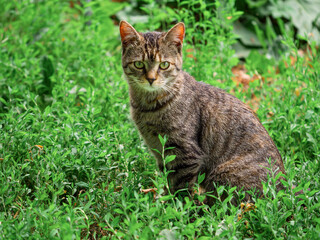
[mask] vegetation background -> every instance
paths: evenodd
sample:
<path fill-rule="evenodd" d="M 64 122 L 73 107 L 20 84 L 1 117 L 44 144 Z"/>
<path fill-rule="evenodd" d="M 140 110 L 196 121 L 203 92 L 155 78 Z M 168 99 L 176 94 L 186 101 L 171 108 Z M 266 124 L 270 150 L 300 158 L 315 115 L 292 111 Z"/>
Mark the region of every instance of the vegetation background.
<path fill-rule="evenodd" d="M 82 1 L 2 0 L 0 6 L 0 239 L 320 239 L 320 116 L 320 66 L 319 55 L 320 4 L 318 0 L 272 0 L 214 1 L 196 0 L 172 1 L 131 0 L 125 1 L 91 0 Z M 236 96 L 253 108 L 280 150 L 287 173 L 286 180 L 287 190 L 276 193 L 274 187 L 277 176 L 270 176 L 270 183 L 264 183 L 264 199 L 255 199 L 255 207 L 229 205 L 232 193 L 237 190 L 241 201 L 241 190 L 220 186 L 219 193 L 226 191 L 231 195 L 224 202 L 219 199 L 211 208 L 202 204 L 204 196 L 198 196 L 198 202 L 176 198 L 172 195 L 160 196 L 162 187 L 166 184 L 166 173 L 161 174 L 157 171 L 155 161 L 143 143 L 129 116 L 128 86 L 123 77 L 121 65 L 121 48 L 117 25 L 121 19 L 129 20 L 139 31 L 168 29 L 175 23 L 182 20 L 186 25 L 186 37 L 184 47 L 184 69 L 198 80 L 217 86 Z M 294 193 L 301 189 L 305 192 L 297 197 Z"/>

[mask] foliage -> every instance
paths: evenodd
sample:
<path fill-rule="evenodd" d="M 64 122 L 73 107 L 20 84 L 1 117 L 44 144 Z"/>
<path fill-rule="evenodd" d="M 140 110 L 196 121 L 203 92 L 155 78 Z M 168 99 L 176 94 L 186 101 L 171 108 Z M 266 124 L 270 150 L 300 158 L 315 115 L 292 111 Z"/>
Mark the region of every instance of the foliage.
<path fill-rule="evenodd" d="M 158 172 L 154 159 L 149 153 L 129 117 L 129 104 L 127 84 L 122 76 L 121 61 L 121 48 L 116 25 L 112 24 L 116 13 L 125 14 L 129 4 L 97 0 L 72 6 L 66 1 L 1 1 L 0 9 L 0 239 L 102 239 L 118 238 L 131 239 L 241 239 L 246 238 L 269 239 L 318 239 L 320 234 L 319 190 L 320 154 L 320 105 L 319 50 L 314 42 L 308 42 L 308 47 L 302 51 L 297 48 L 290 32 L 281 40 L 290 54 L 280 54 L 279 61 L 252 51 L 246 60 L 245 67 L 250 81 L 246 84 L 233 81 L 231 68 L 238 63 L 231 46 L 235 41 L 232 24 L 241 13 L 235 9 L 234 2 L 216 2 L 212 5 L 204 1 L 156 2 L 146 1 L 137 3 L 147 15 L 146 21 L 135 25 L 140 30 L 153 29 L 169 27 L 171 22 L 183 20 L 188 27 L 184 49 L 184 68 L 197 79 L 220 87 L 235 95 L 256 109 L 257 114 L 271 135 L 283 156 L 287 173 L 287 191 L 275 192 L 274 184 L 264 184 L 265 198 L 256 200 L 255 209 L 250 211 L 230 204 L 236 190 L 241 200 L 241 190 L 220 186 L 217 193 L 228 192 L 231 197 L 222 202 L 219 198 L 213 207 L 202 204 L 203 196 L 196 196 L 200 205 L 188 198 L 182 199 L 171 194 L 161 196 L 163 186 L 167 185 L 166 176 Z M 168 21 L 153 18 L 165 9 Z M 140 191 L 157 187 L 156 195 L 151 191 Z M 169 10 L 173 2 L 178 8 Z M 302 188 L 303 194 L 295 196 Z"/>
<path fill-rule="evenodd" d="M 290 33 L 293 37 L 303 43 L 307 41 L 316 41 L 319 45 L 320 41 L 320 1 L 318 0 L 313 1 L 305 0 L 259 0 L 257 1 L 249 0 L 236 1 L 236 8 L 241 11 L 245 12 L 235 24 L 235 31 L 239 37 L 242 47 L 251 48 L 263 48 L 275 57 L 278 57 L 278 53 L 274 52 L 274 48 L 278 49 L 284 46 L 281 44 L 282 37 Z M 242 49 L 239 44 L 236 47 Z"/>

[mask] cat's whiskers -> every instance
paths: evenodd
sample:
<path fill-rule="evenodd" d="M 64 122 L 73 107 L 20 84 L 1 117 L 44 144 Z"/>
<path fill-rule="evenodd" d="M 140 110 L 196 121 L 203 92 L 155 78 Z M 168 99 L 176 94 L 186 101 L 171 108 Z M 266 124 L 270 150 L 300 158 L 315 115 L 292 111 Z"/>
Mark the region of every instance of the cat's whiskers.
<path fill-rule="evenodd" d="M 165 92 L 167 92 L 169 94 L 174 94 L 175 93 L 175 89 L 170 88 L 170 87 L 165 85 L 163 88 Z"/>
<path fill-rule="evenodd" d="M 126 77 L 129 84 L 135 84 L 136 86 L 137 82 L 137 79 L 134 77 L 127 77 L 129 76 Z"/>

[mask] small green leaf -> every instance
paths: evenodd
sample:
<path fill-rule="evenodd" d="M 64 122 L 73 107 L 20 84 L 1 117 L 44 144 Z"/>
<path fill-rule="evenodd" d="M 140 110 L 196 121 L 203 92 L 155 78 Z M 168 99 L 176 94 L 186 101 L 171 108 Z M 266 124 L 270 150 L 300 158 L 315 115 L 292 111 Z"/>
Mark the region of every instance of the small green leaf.
<path fill-rule="evenodd" d="M 100 106 L 96 106 L 98 107 L 94 108 L 93 115 L 96 115 L 100 113 L 102 109 L 102 107 Z"/>
<path fill-rule="evenodd" d="M 170 200 L 174 198 L 174 195 L 167 195 L 160 197 L 159 200 L 162 201 L 166 201 Z"/>
<path fill-rule="evenodd" d="M 7 103 L 4 98 L 0 97 L 0 102 L 1 102 L 5 105 L 7 105 Z"/>
<path fill-rule="evenodd" d="M 82 181 L 78 182 L 74 185 L 81 187 L 87 188 L 90 186 L 88 184 Z"/>
<path fill-rule="evenodd" d="M 205 173 L 201 174 L 199 174 L 198 179 L 198 184 L 200 184 L 204 181 L 205 177 Z"/>
<path fill-rule="evenodd" d="M 162 146 L 164 147 L 167 140 L 166 135 L 165 137 L 165 134 L 163 138 L 159 133 L 158 137 Z"/>
<path fill-rule="evenodd" d="M 310 209 L 310 211 L 312 211 L 316 209 L 320 209 L 320 203 L 317 203 L 313 205 Z"/>
<path fill-rule="evenodd" d="M 162 153 L 157 149 L 151 149 L 154 151 L 160 154 L 161 156 Z"/>
<path fill-rule="evenodd" d="M 228 192 L 230 194 L 234 192 L 237 188 L 236 186 L 231 188 L 230 188 Z"/>
<path fill-rule="evenodd" d="M 167 229 L 163 229 L 159 234 L 162 238 L 159 239 L 174 240 L 178 239 L 176 237 L 176 232 L 173 230 Z"/>
<path fill-rule="evenodd" d="M 165 159 L 165 164 L 167 164 L 172 161 L 175 160 L 176 156 L 177 155 L 168 155 L 170 156 L 166 156 Z"/>

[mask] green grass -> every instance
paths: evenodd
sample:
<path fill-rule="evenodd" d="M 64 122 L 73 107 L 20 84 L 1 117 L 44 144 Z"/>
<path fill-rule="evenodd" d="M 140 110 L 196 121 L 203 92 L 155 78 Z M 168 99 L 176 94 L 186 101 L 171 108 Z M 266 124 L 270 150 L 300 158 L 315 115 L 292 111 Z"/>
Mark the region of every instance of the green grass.
<path fill-rule="evenodd" d="M 320 239 L 320 206 L 319 202 L 320 180 L 320 54 L 315 45 L 310 42 L 309 61 L 299 56 L 293 40 L 288 36 L 284 36 L 284 42 L 291 54 L 297 56 L 297 61 L 288 67 L 284 62 L 290 62 L 289 56 L 283 53 L 280 60 L 268 59 L 261 54 L 253 53 L 247 58 L 246 66 L 251 76 L 257 71 L 264 78 L 251 82 L 247 90 L 233 82 L 231 68 L 238 62 L 230 45 L 235 42 L 231 24 L 226 17 L 232 12 L 236 15 L 232 6 L 215 6 L 218 10 L 204 14 L 196 28 L 192 28 L 203 9 L 185 8 L 180 14 L 172 12 L 169 20 L 182 20 L 188 25 L 184 51 L 184 68 L 198 80 L 223 88 L 249 104 L 257 102 L 258 109 L 257 114 L 273 138 L 283 157 L 287 174 L 288 191 L 275 193 L 273 184 L 265 184 L 265 199 L 256 199 L 256 209 L 245 213 L 238 219 L 241 209 L 228 203 L 229 199 L 222 202 L 218 200 L 214 206 L 198 205 L 188 199 L 183 201 L 171 195 L 154 198 L 153 193 L 142 194 L 140 189 L 158 188 L 158 195 L 166 183 L 165 174 L 160 174 L 156 167 L 155 159 L 151 156 L 130 119 L 128 89 L 121 67 L 121 48 L 117 30 L 110 17 L 126 5 L 99 1 L 91 2 L 92 16 L 85 16 L 85 7 L 70 8 L 68 1 L 36 1 L 29 3 L 22 1 L 5 1 L 0 6 L 0 218 L 0 239 L 119 239 L 274 239 Z M 137 24 L 138 30 L 153 29 L 155 20 L 150 17 L 149 22 Z M 235 190 L 221 186 L 218 192 Z M 304 194 L 297 196 L 293 192 L 304 189 Z M 195 58 L 187 57 L 190 47 Z M 293 185 L 298 186 L 294 191 L 289 188 Z M 252 100 L 254 94 L 258 100 Z M 86 24 L 90 19 L 91 25 Z M 201 203 L 202 196 L 198 196 Z"/>

